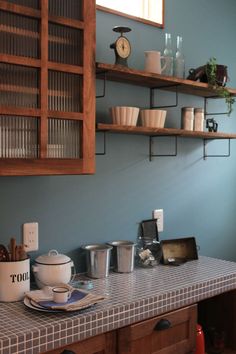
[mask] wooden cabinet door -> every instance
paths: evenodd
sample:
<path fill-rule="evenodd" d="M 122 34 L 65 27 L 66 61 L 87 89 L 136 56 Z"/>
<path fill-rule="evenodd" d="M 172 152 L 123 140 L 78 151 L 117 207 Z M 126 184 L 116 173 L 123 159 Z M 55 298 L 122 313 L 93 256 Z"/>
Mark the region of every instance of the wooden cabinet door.
<path fill-rule="evenodd" d="M 0 0 L 0 73 L 1 77 L 0 92 L 0 175 L 49 175 L 72 174 L 89 174 L 94 173 L 95 166 L 95 14 L 95 0 L 12 0 L 6 1 Z"/>
<path fill-rule="evenodd" d="M 195 305 L 153 318 L 118 330 L 118 354 L 186 354 L 191 352 L 195 347 L 197 312 L 197 306 Z M 166 327 L 166 329 L 162 329 L 157 327 Z"/>
<path fill-rule="evenodd" d="M 213 328 L 221 333 L 224 333 L 223 338 L 224 345 L 227 349 L 226 353 L 236 353 L 236 290 L 233 290 L 202 301 L 198 305 L 198 314 L 199 322 L 202 326 L 205 332 L 206 350 L 208 349 L 208 345 L 211 347 L 212 342 L 215 342 L 211 339 L 210 341 L 208 330 L 211 328 Z"/>
<path fill-rule="evenodd" d="M 66 346 L 65 347 L 46 352 L 45 354 L 60 354 L 65 350 L 71 351 L 72 352 L 76 354 L 116 354 L 116 332 L 107 332 L 109 333 L 99 335 L 80 342 Z"/>

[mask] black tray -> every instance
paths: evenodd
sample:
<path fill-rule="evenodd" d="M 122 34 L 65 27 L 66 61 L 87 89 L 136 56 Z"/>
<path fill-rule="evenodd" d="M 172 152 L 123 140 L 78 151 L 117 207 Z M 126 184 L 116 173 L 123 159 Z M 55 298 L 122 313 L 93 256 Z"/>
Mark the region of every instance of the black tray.
<path fill-rule="evenodd" d="M 178 265 L 185 262 L 190 260 L 194 260 L 198 259 L 198 255 L 195 237 L 187 237 L 183 238 L 166 240 L 161 241 L 162 255 L 162 263 L 165 264 L 169 264 Z"/>

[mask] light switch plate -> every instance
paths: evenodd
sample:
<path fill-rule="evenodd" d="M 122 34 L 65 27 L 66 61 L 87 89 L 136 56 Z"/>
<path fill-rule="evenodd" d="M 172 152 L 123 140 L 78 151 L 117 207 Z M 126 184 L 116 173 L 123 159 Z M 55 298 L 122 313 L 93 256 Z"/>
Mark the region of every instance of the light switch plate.
<path fill-rule="evenodd" d="M 38 249 L 38 224 L 37 222 L 33 222 L 31 223 L 27 223 L 23 224 L 23 243 L 25 247 L 26 252 L 39 250 Z"/>
<path fill-rule="evenodd" d="M 153 211 L 153 218 L 158 220 L 157 221 L 158 232 L 163 232 L 164 226 L 164 222 L 163 209 L 156 209 L 154 210 Z"/>

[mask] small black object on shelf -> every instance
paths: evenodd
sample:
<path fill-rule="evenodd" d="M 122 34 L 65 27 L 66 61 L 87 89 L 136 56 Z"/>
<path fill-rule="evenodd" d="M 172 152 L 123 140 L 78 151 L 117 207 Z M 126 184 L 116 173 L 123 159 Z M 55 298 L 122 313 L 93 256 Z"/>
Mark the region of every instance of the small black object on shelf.
<path fill-rule="evenodd" d="M 210 118 L 206 120 L 206 128 L 208 128 L 208 131 L 211 132 L 217 132 L 218 128 L 218 124 L 215 120 L 214 118 Z"/>

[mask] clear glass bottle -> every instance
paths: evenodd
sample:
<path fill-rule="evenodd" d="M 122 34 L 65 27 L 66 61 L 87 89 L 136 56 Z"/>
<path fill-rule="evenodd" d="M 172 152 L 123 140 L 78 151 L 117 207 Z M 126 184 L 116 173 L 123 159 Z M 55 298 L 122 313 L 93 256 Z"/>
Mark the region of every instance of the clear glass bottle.
<path fill-rule="evenodd" d="M 165 33 L 165 46 L 163 54 L 164 64 L 164 68 L 162 72 L 163 75 L 172 76 L 173 76 L 173 59 L 172 43 L 171 34 L 169 33 Z"/>
<path fill-rule="evenodd" d="M 183 40 L 181 36 L 177 36 L 177 47 L 175 55 L 174 64 L 174 76 L 180 78 L 184 78 L 185 76 L 185 61 L 183 51 Z"/>

